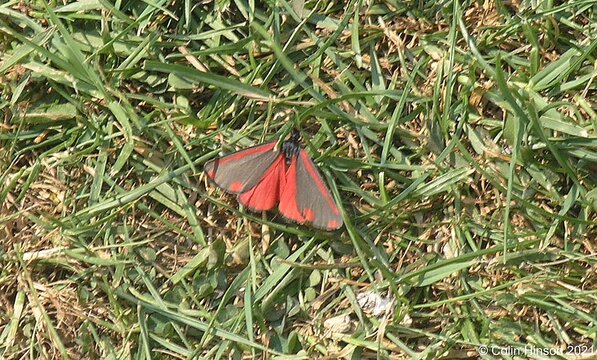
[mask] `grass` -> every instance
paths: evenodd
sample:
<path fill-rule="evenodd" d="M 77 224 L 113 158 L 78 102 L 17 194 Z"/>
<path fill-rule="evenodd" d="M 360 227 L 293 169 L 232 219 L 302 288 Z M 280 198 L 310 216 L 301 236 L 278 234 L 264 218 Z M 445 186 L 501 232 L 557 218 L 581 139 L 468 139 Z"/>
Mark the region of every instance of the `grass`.
<path fill-rule="evenodd" d="M 180 359 L 191 358 L 544 358 L 535 349 L 558 350 L 560 359 L 597 357 L 597 114 L 595 1 L 497 2 L 300 1 L 132 2 L 82 1 L 72 3 L 12 0 L 0 5 L 0 262 L 0 354 L 5 359 L 30 358 Z M 300 130 L 305 144 L 343 208 L 344 228 L 332 234 L 285 222 L 275 211 L 259 214 L 244 211 L 233 198 L 208 183 L 201 166 L 213 157 L 288 134 L 293 127 Z"/>

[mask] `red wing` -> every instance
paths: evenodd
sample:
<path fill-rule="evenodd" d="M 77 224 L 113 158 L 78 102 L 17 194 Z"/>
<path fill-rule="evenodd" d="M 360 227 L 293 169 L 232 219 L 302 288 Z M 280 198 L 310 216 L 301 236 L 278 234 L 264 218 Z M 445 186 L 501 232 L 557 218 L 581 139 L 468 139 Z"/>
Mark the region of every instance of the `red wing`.
<path fill-rule="evenodd" d="M 256 185 L 245 192 L 240 194 L 238 198 L 239 202 L 245 206 L 255 211 L 263 211 L 272 209 L 280 201 L 280 194 L 285 185 L 285 156 L 281 153 L 279 153 L 277 158 L 266 171 Z"/>
<path fill-rule="evenodd" d="M 299 210 L 297 200 L 297 163 L 296 158 L 292 158 L 290 165 L 286 173 L 286 182 L 280 197 L 280 202 L 278 208 L 281 214 L 286 218 L 299 223 L 304 223 L 306 220 L 301 211 Z"/>
<path fill-rule="evenodd" d="M 286 184 L 280 198 L 280 202 L 279 209 L 283 216 L 300 223 L 306 222 L 317 228 L 330 231 L 340 228 L 343 223 L 340 212 L 316 167 L 303 148 L 299 153 L 298 157 L 292 159 L 290 166 L 286 174 Z"/>
<path fill-rule="evenodd" d="M 259 145 L 246 149 L 212 160 L 205 164 L 204 171 L 214 183 L 227 192 L 235 194 L 243 193 L 255 187 L 278 158 L 283 157 L 281 152 L 273 150 L 277 141 Z"/>

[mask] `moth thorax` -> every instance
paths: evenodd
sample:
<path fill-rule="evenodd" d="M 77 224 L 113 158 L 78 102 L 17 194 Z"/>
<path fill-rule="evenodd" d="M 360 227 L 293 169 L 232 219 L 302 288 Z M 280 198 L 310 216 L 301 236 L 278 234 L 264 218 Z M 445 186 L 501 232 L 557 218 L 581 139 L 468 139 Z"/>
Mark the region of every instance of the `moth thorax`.
<path fill-rule="evenodd" d="M 294 141 L 292 139 L 284 142 L 282 146 L 282 150 L 285 156 L 285 162 L 287 166 L 289 166 L 292 158 L 298 156 L 300 150 L 300 146 L 298 142 Z"/>

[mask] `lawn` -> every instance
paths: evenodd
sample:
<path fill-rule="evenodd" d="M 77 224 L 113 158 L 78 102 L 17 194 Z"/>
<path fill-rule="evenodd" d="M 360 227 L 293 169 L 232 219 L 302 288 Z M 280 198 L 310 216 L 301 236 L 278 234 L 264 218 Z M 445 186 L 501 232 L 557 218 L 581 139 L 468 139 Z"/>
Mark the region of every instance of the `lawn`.
<path fill-rule="evenodd" d="M 208 1 L 9 0 L 0 5 L 0 357 L 4 359 L 211 359 L 276 358 L 313 359 L 597 358 L 597 1 L 441 1 L 352 0 L 347 2 L 222 0 Z M 265 142 L 287 138 L 296 129 L 340 209 L 344 226 L 332 232 L 286 221 L 278 211 L 252 212 L 208 180 L 202 168 L 211 159 Z"/>

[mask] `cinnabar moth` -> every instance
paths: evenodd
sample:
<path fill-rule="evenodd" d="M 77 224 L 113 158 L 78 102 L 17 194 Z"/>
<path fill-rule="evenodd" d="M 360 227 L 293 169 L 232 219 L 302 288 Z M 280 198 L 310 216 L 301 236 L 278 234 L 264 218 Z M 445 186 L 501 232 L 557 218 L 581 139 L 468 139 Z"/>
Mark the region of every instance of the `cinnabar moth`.
<path fill-rule="evenodd" d="M 283 142 L 280 147 L 276 147 L 277 140 L 238 151 L 210 161 L 205 164 L 204 171 L 213 182 L 228 193 L 237 194 L 239 202 L 250 209 L 257 211 L 269 210 L 278 205 L 278 209 L 284 217 L 301 224 L 308 224 L 314 227 L 328 231 L 335 230 L 341 227 L 343 223 L 340 212 L 315 165 L 299 142 L 299 133 L 295 131 L 288 140 Z"/>

